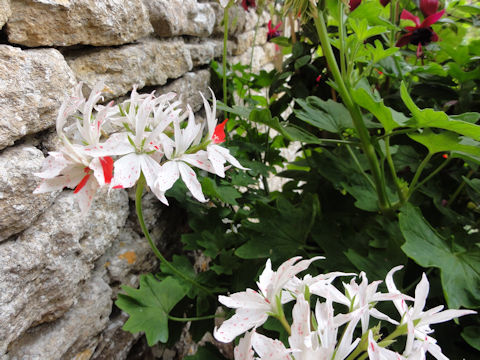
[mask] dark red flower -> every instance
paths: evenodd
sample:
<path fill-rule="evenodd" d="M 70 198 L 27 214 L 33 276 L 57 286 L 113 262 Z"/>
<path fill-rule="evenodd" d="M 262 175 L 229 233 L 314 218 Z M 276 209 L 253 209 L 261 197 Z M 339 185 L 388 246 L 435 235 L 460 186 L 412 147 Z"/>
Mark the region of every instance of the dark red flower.
<path fill-rule="evenodd" d="M 245 11 L 248 11 L 248 8 L 253 7 L 251 8 L 255 8 L 256 6 L 255 0 L 242 0 L 242 2 L 241 4 Z"/>
<path fill-rule="evenodd" d="M 416 26 L 410 26 L 404 27 L 408 32 L 399 39 L 396 44 L 397 47 L 401 47 L 410 44 L 417 45 L 417 57 L 421 57 L 423 54 L 423 48 L 421 47 L 433 42 L 439 41 L 438 35 L 433 30 L 431 26 L 441 18 L 445 12 L 444 10 L 426 17 L 421 23 L 419 17 L 415 16 L 406 10 L 402 10 L 401 19 L 406 20 L 410 20 L 414 22 Z"/>
<path fill-rule="evenodd" d="M 389 4 L 391 0 L 380 0 L 381 5 L 385 7 L 385 6 Z"/>
<path fill-rule="evenodd" d="M 424 16 L 427 17 L 432 15 L 436 13 L 438 9 L 439 5 L 439 4 L 438 0 L 420 0 L 420 8 Z"/>
<path fill-rule="evenodd" d="M 282 22 L 279 22 L 276 26 L 272 28 L 272 23 L 271 19 L 268 23 L 268 30 L 267 37 L 267 41 L 269 41 L 272 39 L 280 36 L 280 33 L 279 28 L 282 24 Z"/>
<path fill-rule="evenodd" d="M 355 9 L 361 4 L 361 0 L 351 0 L 349 1 L 349 5 L 350 11 L 356 10 Z"/>

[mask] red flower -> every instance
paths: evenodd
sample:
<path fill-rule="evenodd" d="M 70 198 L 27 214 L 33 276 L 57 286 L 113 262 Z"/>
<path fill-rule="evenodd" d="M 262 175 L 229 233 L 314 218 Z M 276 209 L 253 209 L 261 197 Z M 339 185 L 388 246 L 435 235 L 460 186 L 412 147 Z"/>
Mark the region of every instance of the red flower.
<path fill-rule="evenodd" d="M 274 38 L 280 36 L 280 33 L 279 28 L 282 24 L 282 22 L 279 22 L 276 26 L 272 28 L 272 23 L 271 19 L 268 23 L 268 30 L 267 37 L 267 41 L 269 41 Z"/>
<path fill-rule="evenodd" d="M 380 0 L 381 5 L 385 7 L 385 6 L 389 4 L 391 0 Z"/>
<path fill-rule="evenodd" d="M 421 23 L 419 17 L 415 16 L 406 10 L 402 10 L 401 19 L 406 20 L 410 20 L 414 22 L 416 26 L 408 26 L 404 28 L 409 32 L 399 38 L 396 44 L 397 47 L 401 47 L 410 44 L 417 45 L 417 57 L 423 56 L 423 51 L 422 46 L 429 44 L 429 43 L 438 41 L 438 35 L 433 30 L 431 26 L 441 18 L 445 12 L 444 10 L 426 17 Z"/>
<path fill-rule="evenodd" d="M 256 6 L 255 0 L 242 0 L 242 2 L 241 4 L 245 11 L 248 11 L 248 8 L 251 7 L 255 8 Z"/>
<path fill-rule="evenodd" d="M 225 131 L 225 126 L 228 120 L 229 119 L 225 119 L 222 123 L 218 124 L 215 129 L 211 139 L 214 144 L 217 144 L 225 142 L 225 136 L 226 138 Z"/>
<path fill-rule="evenodd" d="M 349 5 L 350 11 L 356 10 L 355 9 L 361 4 L 361 0 L 351 0 L 349 1 Z"/>
<path fill-rule="evenodd" d="M 438 0 L 420 0 L 420 8 L 424 16 L 427 17 L 436 13 L 438 9 L 439 4 Z"/>

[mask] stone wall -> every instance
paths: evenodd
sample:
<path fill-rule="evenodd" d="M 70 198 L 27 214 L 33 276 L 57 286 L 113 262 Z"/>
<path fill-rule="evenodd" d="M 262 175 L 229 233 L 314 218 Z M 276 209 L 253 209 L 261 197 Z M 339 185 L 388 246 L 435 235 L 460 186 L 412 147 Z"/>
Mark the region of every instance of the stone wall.
<path fill-rule="evenodd" d="M 44 157 L 58 146 L 54 131 L 55 121 L 61 102 L 70 94 L 78 81 L 83 81 L 86 93 L 97 80 L 103 80 L 111 91 L 104 100 L 116 99 L 127 95 L 134 85 L 149 91 L 175 91 L 197 111 L 201 109 L 200 91 L 207 95 L 210 74 L 208 64 L 222 53 L 222 8 L 215 2 L 186 0 L 0 0 L 0 322 L 0 359 L 125 359 L 130 349 L 139 338 L 120 330 L 127 317 L 112 306 L 121 284 L 137 286 L 138 274 L 153 270 L 157 264 L 136 222 L 132 209 L 132 194 L 122 191 L 98 194 L 88 215 L 82 218 L 70 190 L 37 196 L 31 193 L 40 181 L 32 174 L 40 169 Z M 230 61 L 249 63 L 255 25 L 259 21 L 260 25 L 253 60 L 255 70 L 265 66 L 273 58 L 275 46 L 266 42 L 266 15 L 258 17 L 252 9 L 248 13 L 239 7 L 232 9 L 229 47 Z M 148 194 L 144 198 L 146 221 L 161 249 L 166 244 L 165 219 L 170 211 Z"/>

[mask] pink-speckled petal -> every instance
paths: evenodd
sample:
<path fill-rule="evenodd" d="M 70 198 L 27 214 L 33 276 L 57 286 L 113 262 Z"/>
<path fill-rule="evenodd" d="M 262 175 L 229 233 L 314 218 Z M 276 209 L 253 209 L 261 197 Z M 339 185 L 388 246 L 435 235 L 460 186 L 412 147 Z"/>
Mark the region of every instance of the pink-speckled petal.
<path fill-rule="evenodd" d="M 140 156 L 136 154 L 132 153 L 119 158 L 114 164 L 114 177 L 111 184 L 112 188 L 129 188 L 134 186 L 140 176 Z"/>

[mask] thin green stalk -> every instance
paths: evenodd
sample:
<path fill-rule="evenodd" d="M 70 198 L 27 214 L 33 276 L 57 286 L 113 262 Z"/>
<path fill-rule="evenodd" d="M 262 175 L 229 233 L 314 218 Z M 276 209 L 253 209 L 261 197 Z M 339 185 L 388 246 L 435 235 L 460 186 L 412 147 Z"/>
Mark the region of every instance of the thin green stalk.
<path fill-rule="evenodd" d="M 380 168 L 378 159 L 376 155 L 375 150 L 370 140 L 370 135 L 365 125 L 360 109 L 353 101 L 342 77 L 333 53 L 329 40 L 327 28 L 325 23 L 323 11 L 319 9 L 314 19 L 315 24 L 321 43 L 324 55 L 331 71 L 343 101 L 350 113 L 355 127 L 362 144 L 362 148 L 368 160 L 372 174 L 378 198 L 379 204 L 381 210 L 388 210 L 386 194 L 385 189 L 382 185 L 382 177 L 380 173 Z"/>
<path fill-rule="evenodd" d="M 361 340 L 355 349 L 346 359 L 347 360 L 354 360 L 358 356 L 364 351 L 367 349 L 368 343 L 368 332 L 364 334 L 363 333 Z"/>
<path fill-rule="evenodd" d="M 153 241 L 151 237 L 144 221 L 142 206 L 142 196 L 146 181 L 142 172 L 137 183 L 135 202 L 137 216 L 142 230 L 148 242 L 154 253 L 161 262 L 171 270 L 174 274 L 190 283 L 194 286 L 204 291 L 209 294 L 212 294 L 212 291 L 186 275 L 171 264 L 162 254 Z"/>
<path fill-rule="evenodd" d="M 390 137 L 385 138 L 385 147 L 387 163 L 388 163 L 392 177 L 394 181 L 399 199 L 402 204 L 406 202 L 407 200 L 406 196 L 402 189 L 401 184 L 396 172 L 391 154 L 390 147 Z"/>
<path fill-rule="evenodd" d="M 183 322 L 198 321 L 216 318 L 223 317 L 224 317 L 224 314 L 219 314 L 221 315 L 210 315 L 198 317 L 183 318 L 171 316 L 172 315 L 168 315 L 168 319 L 171 320 L 179 322 Z"/>
<path fill-rule="evenodd" d="M 393 131 L 380 136 L 377 138 L 378 140 L 388 138 L 386 137 L 390 137 L 398 135 L 406 134 L 414 132 L 417 132 L 417 129 L 402 129 L 404 130 Z"/>
<path fill-rule="evenodd" d="M 450 198 L 447 204 L 447 206 L 449 206 L 454 202 L 465 186 L 466 184 L 467 183 L 463 180 L 462 182 Z M 468 179 L 473 175 L 474 171 L 472 170 L 467 174 L 466 178 Z"/>
<path fill-rule="evenodd" d="M 339 1 L 338 7 L 339 11 L 339 29 L 340 58 L 341 74 L 344 80 L 346 75 L 346 63 L 345 42 L 345 35 L 344 14 L 344 6 L 343 2 Z"/>
<path fill-rule="evenodd" d="M 224 10 L 224 15 L 223 19 L 224 23 L 224 28 L 223 51 L 222 65 L 223 77 L 223 98 L 224 104 L 228 106 L 227 80 L 227 59 L 228 41 L 228 37 L 229 15 L 229 9 L 231 5 L 231 0 L 227 5 Z M 226 113 L 224 118 L 228 118 L 228 113 Z"/>
<path fill-rule="evenodd" d="M 391 341 L 399 336 L 403 335 L 407 333 L 407 324 L 398 325 L 394 332 L 391 333 L 391 334 L 377 344 L 381 347 L 385 347 L 392 343 L 391 342 Z M 358 360 L 364 360 L 368 358 L 368 352 L 365 352 L 363 355 L 358 358 Z M 361 350 L 367 351 L 367 348 Z M 348 357 L 347 360 L 349 359 Z"/>
<path fill-rule="evenodd" d="M 351 156 L 354 162 L 359 169 L 362 174 L 366 179 L 372 187 L 373 189 L 377 188 L 375 187 L 375 183 L 373 181 L 364 170 L 355 154 L 349 145 L 347 144 L 346 146 L 347 150 Z"/>
<path fill-rule="evenodd" d="M 432 172 L 428 176 L 415 186 L 415 187 L 412 191 L 412 193 L 422 186 L 432 178 L 446 166 L 450 162 L 452 158 L 450 157 L 444 161 L 439 167 Z"/>
<path fill-rule="evenodd" d="M 408 199 L 412 194 L 416 184 L 424 169 L 427 165 L 433 155 L 433 154 L 429 152 L 422 162 L 420 164 L 418 168 L 410 185 L 410 186 L 407 198 Z"/>

